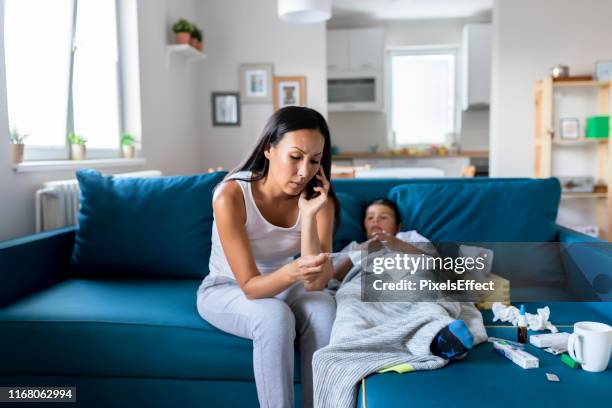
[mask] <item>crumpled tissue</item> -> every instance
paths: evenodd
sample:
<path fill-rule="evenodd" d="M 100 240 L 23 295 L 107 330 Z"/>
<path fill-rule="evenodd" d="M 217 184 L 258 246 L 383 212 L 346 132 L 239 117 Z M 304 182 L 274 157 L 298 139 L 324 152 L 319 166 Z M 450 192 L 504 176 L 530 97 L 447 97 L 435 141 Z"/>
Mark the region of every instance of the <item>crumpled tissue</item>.
<path fill-rule="evenodd" d="M 527 313 L 525 314 L 528 327 L 529 330 L 540 331 L 549 330 L 553 333 L 557 333 L 558 329 L 549 321 L 550 314 L 550 310 L 548 306 L 537 309 L 537 314 L 533 314 Z M 499 302 L 495 302 L 492 306 L 492 311 L 494 315 L 493 322 L 499 320 L 502 322 L 511 322 L 514 326 L 518 326 L 519 309 L 514 306 L 506 306 Z"/>

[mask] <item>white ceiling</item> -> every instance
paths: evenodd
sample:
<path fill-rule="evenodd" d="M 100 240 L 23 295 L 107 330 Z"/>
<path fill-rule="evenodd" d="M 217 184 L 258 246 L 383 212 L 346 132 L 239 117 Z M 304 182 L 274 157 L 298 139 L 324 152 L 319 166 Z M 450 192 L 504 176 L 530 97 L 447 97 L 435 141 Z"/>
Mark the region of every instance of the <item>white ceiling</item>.
<path fill-rule="evenodd" d="M 467 18 L 491 10 L 494 0 L 332 0 L 332 18 L 347 19 L 429 19 L 452 18 Z"/>

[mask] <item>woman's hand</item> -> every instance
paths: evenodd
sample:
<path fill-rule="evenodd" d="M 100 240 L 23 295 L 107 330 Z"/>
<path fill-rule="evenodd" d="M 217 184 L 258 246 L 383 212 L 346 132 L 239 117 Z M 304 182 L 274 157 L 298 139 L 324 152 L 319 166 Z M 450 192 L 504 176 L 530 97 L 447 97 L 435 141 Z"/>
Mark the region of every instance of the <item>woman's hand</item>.
<path fill-rule="evenodd" d="M 330 184 L 326 178 L 322 168 L 319 168 L 318 172 L 315 176 L 320 183 L 320 186 L 313 187 L 315 192 L 319 193 L 319 195 L 313 198 L 309 199 L 306 198 L 306 191 L 303 191 L 298 202 L 299 209 L 301 214 L 306 217 L 314 217 L 327 201 Z"/>
<path fill-rule="evenodd" d="M 319 278 L 324 271 L 325 264 L 329 259 L 329 254 L 323 253 L 316 255 L 303 255 L 295 260 L 293 261 L 296 268 L 292 268 L 291 275 L 293 282 L 300 281 L 306 284 L 310 284 Z"/>

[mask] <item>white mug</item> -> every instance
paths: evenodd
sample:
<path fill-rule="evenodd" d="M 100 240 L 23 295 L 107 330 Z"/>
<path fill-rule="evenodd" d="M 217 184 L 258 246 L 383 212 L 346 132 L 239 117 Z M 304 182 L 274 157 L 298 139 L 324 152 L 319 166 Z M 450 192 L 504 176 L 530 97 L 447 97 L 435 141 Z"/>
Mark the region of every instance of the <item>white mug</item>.
<path fill-rule="evenodd" d="M 568 352 L 573 359 L 581 364 L 583 369 L 590 372 L 601 372 L 606 370 L 608 365 L 612 349 L 612 327 L 606 324 L 597 322 L 579 322 L 574 324 L 574 333 L 571 334 L 568 340 Z"/>

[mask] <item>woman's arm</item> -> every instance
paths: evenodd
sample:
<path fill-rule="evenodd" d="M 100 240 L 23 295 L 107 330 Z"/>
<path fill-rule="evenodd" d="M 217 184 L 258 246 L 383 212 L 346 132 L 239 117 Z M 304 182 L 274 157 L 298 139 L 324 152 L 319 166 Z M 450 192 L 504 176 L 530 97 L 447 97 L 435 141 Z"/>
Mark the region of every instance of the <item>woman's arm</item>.
<path fill-rule="evenodd" d="M 332 201 L 328 200 L 318 212 L 313 216 L 305 216 L 302 220 L 301 253 L 304 255 L 316 255 L 322 253 L 330 253 L 332 249 L 332 241 L 334 217 L 335 207 Z M 333 276 L 334 272 L 331 259 L 326 260 L 322 273 L 314 279 L 305 281 L 304 286 L 306 290 L 322 290 Z"/>
<path fill-rule="evenodd" d="M 263 275 L 258 271 L 245 228 L 246 212 L 242 190 L 236 182 L 228 182 L 219 188 L 213 201 L 213 209 L 222 247 L 231 269 L 237 281 L 248 299 L 272 297 L 286 289 L 295 282 L 320 274 L 323 269 L 326 257 L 302 257 L 269 274 Z"/>

